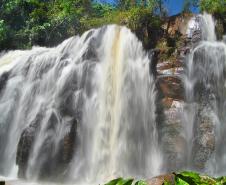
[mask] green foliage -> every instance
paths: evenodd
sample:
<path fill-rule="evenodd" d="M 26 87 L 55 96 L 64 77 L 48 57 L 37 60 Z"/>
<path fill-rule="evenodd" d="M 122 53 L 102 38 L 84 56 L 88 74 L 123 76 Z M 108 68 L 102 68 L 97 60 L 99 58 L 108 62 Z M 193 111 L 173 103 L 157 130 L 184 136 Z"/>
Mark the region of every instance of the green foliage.
<path fill-rule="evenodd" d="M 5 20 L 0 20 L 0 42 L 3 42 L 7 37 L 7 32 L 8 30 L 6 25 L 4 21 Z"/>
<path fill-rule="evenodd" d="M 81 17 L 89 17 L 91 10 L 91 0 L 2 0 L 2 4 L 0 6 L 0 21 L 1 19 L 0 28 L 0 49 L 5 49 L 26 48 L 36 44 L 41 45 L 53 45 L 58 43 L 68 37 L 77 34 L 81 32 L 81 25 L 80 21 Z M 4 30 L 10 30 L 11 34 L 6 35 Z M 3 41 L 7 40 L 7 45 L 3 45 Z"/>
<path fill-rule="evenodd" d="M 184 185 L 195 184 L 199 184 L 201 179 L 199 175 L 197 173 L 193 172 L 181 172 L 180 174 L 176 174 L 175 179 L 175 183 L 178 185 Z"/>
<path fill-rule="evenodd" d="M 222 185 L 226 184 L 226 177 L 214 178 L 208 176 L 200 175 L 197 173 L 193 172 L 189 172 L 185 171 L 186 172 L 183 172 L 175 174 L 175 185 Z"/>
<path fill-rule="evenodd" d="M 200 7 L 201 11 L 205 11 L 213 14 L 215 13 L 219 14 L 223 14 L 226 13 L 226 0 L 200 0 Z"/>
<path fill-rule="evenodd" d="M 0 19 L 0 50 L 2 50 L 7 47 L 7 45 L 8 41 L 11 36 L 12 33 L 11 32 L 8 26 L 5 22 L 5 21 Z"/>
<path fill-rule="evenodd" d="M 133 185 L 131 184 L 140 185 L 147 185 L 149 184 L 145 181 L 141 180 L 134 182 L 134 179 L 128 179 L 119 178 L 115 179 L 105 184 L 106 185 Z"/>
<path fill-rule="evenodd" d="M 94 15 L 97 17 L 102 17 L 108 15 L 108 14 L 113 12 L 115 9 L 115 7 L 113 5 L 107 4 L 93 3 L 92 6 Z"/>
<path fill-rule="evenodd" d="M 214 178 L 209 176 L 203 175 L 201 175 L 195 172 L 187 171 L 182 171 L 184 172 L 177 173 L 173 173 L 175 177 L 174 180 L 174 182 L 170 182 L 166 180 L 164 181 L 163 185 L 225 185 L 226 183 L 226 177 L 224 177 Z M 140 180 L 138 181 L 134 181 L 133 179 L 129 179 L 117 178 L 105 184 L 106 185 L 147 185 L 149 184 L 145 181 Z"/>
<path fill-rule="evenodd" d="M 163 0 L 119 0 L 118 2 L 118 6 L 120 9 L 127 10 L 134 7 L 140 7 L 138 6 L 148 8 L 151 10 L 155 9 L 153 8 L 158 8 L 159 6 L 163 6 Z"/>
<path fill-rule="evenodd" d="M 138 33 L 145 27 L 159 24 L 156 17 L 153 16 L 153 13 L 160 2 L 159 0 L 120 0 L 117 5 L 113 5 L 101 3 L 97 3 L 91 0 L 2 0 L 0 7 L 0 37 L 1 41 L 0 49 L 6 49 L 27 48 L 33 45 L 43 45 L 48 46 L 55 45 L 67 38 L 74 35 L 79 34 L 91 28 L 98 27 L 108 24 L 117 24 L 126 25 Z"/>
<path fill-rule="evenodd" d="M 215 180 L 217 181 L 216 185 L 225 185 L 226 183 L 226 177 L 220 177 Z"/>
<path fill-rule="evenodd" d="M 61 42 L 65 39 L 76 34 L 80 34 L 89 29 L 99 27 L 108 24 L 114 24 L 125 25 L 133 31 L 143 43 L 146 48 L 153 48 L 161 37 L 162 29 L 161 27 L 163 18 L 167 11 L 164 6 L 165 0 L 117 0 L 118 4 L 97 3 L 97 1 L 87 0 L 1 0 L 0 7 L 0 50 L 5 49 L 18 49 L 28 48 L 33 45 L 48 46 L 52 46 Z M 202 11 L 206 11 L 212 13 L 217 13 L 223 15 L 221 27 L 222 33 L 226 28 L 226 23 L 225 16 L 226 12 L 225 5 L 226 0 L 200 0 L 200 7 Z M 184 11 L 189 11 L 190 6 L 198 5 L 199 0 L 185 0 Z"/>

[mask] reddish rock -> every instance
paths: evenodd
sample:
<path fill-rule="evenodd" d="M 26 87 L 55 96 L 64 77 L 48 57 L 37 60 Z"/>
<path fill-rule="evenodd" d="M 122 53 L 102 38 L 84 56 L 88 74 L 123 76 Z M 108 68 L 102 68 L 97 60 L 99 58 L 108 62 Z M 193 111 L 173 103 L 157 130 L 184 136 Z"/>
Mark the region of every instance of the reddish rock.
<path fill-rule="evenodd" d="M 165 98 L 170 98 L 178 100 L 182 100 L 183 98 L 183 86 L 180 79 L 178 77 L 174 76 L 165 76 L 167 77 L 162 77 L 158 79 L 159 83 L 159 85 L 163 94 Z"/>
<path fill-rule="evenodd" d="M 188 23 L 190 20 L 190 19 L 193 15 L 194 14 L 186 13 L 181 13 L 183 14 L 179 14 L 169 17 L 165 24 L 163 26 L 164 29 L 168 31 L 166 32 L 171 35 L 173 35 L 177 33 L 178 32 L 182 34 L 183 35 L 185 35 L 187 30 L 188 24 Z"/>
<path fill-rule="evenodd" d="M 174 175 L 172 174 L 164 174 L 166 175 L 162 175 L 154 177 L 149 180 L 148 181 L 148 185 L 163 185 L 165 181 L 166 181 L 172 184 L 173 185 L 174 183 Z"/>

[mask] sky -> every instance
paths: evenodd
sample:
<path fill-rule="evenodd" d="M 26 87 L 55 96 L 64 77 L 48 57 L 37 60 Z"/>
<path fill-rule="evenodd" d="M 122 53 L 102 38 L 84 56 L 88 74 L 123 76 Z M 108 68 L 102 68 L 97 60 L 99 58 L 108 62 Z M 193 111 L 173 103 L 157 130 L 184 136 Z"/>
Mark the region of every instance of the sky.
<path fill-rule="evenodd" d="M 182 11 L 184 0 L 166 0 L 164 4 L 165 4 L 165 5 L 168 10 L 169 15 L 174 15 L 180 13 Z M 199 12 L 198 8 L 196 8 L 192 7 L 191 10 L 193 13 L 197 13 Z M 109 3 L 113 3 L 116 1 L 114 0 L 104 0 Z"/>
<path fill-rule="evenodd" d="M 184 0 L 166 0 L 165 5 L 167 7 L 169 15 L 174 15 L 180 13 L 182 11 Z M 194 13 L 198 13 L 198 9 L 193 7 L 192 6 L 191 11 Z"/>

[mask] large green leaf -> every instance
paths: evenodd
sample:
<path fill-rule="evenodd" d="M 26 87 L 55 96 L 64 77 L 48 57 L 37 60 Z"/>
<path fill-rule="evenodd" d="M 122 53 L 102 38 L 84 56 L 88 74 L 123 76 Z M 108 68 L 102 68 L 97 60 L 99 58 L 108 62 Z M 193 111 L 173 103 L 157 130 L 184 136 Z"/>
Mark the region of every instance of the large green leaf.
<path fill-rule="evenodd" d="M 184 176 L 189 177 L 197 181 L 200 181 L 201 179 L 198 173 L 189 171 L 184 171 L 180 173 L 180 174 Z"/>
<path fill-rule="evenodd" d="M 175 185 L 189 185 L 189 183 L 177 176 L 175 178 Z"/>
<path fill-rule="evenodd" d="M 104 185 L 132 185 L 134 179 L 128 179 L 119 178 L 115 179 L 111 181 Z"/>
<path fill-rule="evenodd" d="M 132 185 L 132 183 L 134 179 L 122 179 L 116 184 L 119 185 Z"/>
<path fill-rule="evenodd" d="M 122 181 L 122 178 L 118 178 L 113 180 L 112 180 L 106 184 L 104 185 L 117 185 L 117 184 L 121 179 Z"/>
<path fill-rule="evenodd" d="M 197 184 L 201 184 L 201 179 L 199 175 L 200 174 L 198 174 L 194 172 L 189 172 L 185 171 L 178 174 L 175 174 L 175 181 L 176 185 L 186 185 L 195 184 L 193 185 Z"/>
<path fill-rule="evenodd" d="M 224 178 L 222 177 L 217 179 L 217 180 L 208 176 L 203 175 L 199 175 L 199 174 L 195 172 L 191 172 L 186 171 L 176 174 L 175 172 L 175 184 L 178 185 L 223 185 L 224 182 Z"/>

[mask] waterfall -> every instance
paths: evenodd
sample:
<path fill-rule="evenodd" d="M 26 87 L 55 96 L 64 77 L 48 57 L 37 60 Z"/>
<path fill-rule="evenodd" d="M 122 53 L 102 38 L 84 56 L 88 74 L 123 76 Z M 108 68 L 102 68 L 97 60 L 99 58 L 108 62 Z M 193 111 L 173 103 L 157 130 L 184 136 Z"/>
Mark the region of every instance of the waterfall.
<path fill-rule="evenodd" d="M 184 86 L 184 101 L 181 99 L 181 111 L 173 110 L 180 120 L 169 120 L 177 124 L 167 124 L 167 120 L 162 121 L 159 126 L 156 120 L 162 113 L 158 112 L 157 101 L 158 97 L 155 78 L 152 73 L 152 62 L 149 54 L 143 49 L 142 44 L 130 30 L 125 27 L 113 25 L 87 31 L 82 35 L 69 38 L 55 48 L 34 47 L 30 50 L 18 50 L 0 53 L 0 174 L 7 177 L 18 176 L 34 181 L 38 180 L 71 181 L 77 184 L 98 184 L 117 177 L 149 178 L 169 169 L 178 170 L 186 169 L 199 171 L 218 176 L 223 174 L 226 168 L 226 146 L 224 148 L 226 128 L 226 45 L 223 41 L 218 41 L 215 32 L 215 23 L 211 15 L 205 14 L 194 16 L 188 24 L 187 37 L 190 41 L 190 52 L 186 55 L 184 71 L 182 82 Z M 178 75 L 177 79 L 182 76 Z"/>
<path fill-rule="evenodd" d="M 197 18 L 199 22 L 199 26 L 194 29 L 200 32 L 201 40 L 199 43 L 194 45 L 193 48 L 186 61 L 187 69 L 184 80 L 186 99 L 186 104 L 184 114 L 185 120 L 184 125 L 187 142 L 187 148 L 188 152 L 187 161 L 188 168 L 194 169 L 216 175 L 223 175 L 226 167 L 226 148 L 223 146 L 226 141 L 224 135 L 226 131 L 226 86 L 225 82 L 226 78 L 226 47 L 225 43 L 216 40 L 215 29 L 215 24 L 211 15 L 204 13 L 203 15 L 199 15 Z M 187 32 L 193 35 L 194 30 L 191 30 Z M 190 25 L 198 25 L 194 23 Z"/>
<path fill-rule="evenodd" d="M 20 51 L 13 51 L 3 54 L 0 59 L 0 109 L 1 113 L 0 122 L 0 173 L 6 176 L 19 164 L 19 174 L 29 179 L 36 179 L 66 174 L 71 179 L 81 182 L 96 182 L 120 176 L 130 176 L 144 178 L 159 174 L 161 169 L 161 153 L 159 148 L 156 118 L 156 96 L 155 81 L 150 70 L 150 60 L 141 43 L 131 31 L 124 27 L 112 25 L 85 32 L 81 37 L 77 36 L 68 39 L 58 46 L 54 48 L 33 47 L 32 50 Z"/>

